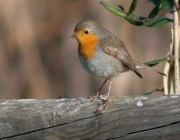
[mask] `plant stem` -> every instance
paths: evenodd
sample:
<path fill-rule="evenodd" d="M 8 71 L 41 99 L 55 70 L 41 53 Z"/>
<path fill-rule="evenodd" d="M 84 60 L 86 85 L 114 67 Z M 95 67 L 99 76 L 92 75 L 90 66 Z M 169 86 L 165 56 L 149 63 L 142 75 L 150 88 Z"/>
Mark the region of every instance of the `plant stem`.
<path fill-rule="evenodd" d="M 173 13 L 174 23 L 173 27 L 174 29 L 174 68 L 175 76 L 174 74 L 175 78 L 175 94 L 180 94 L 180 85 L 179 70 L 179 60 L 178 62 L 179 54 L 179 30 L 178 17 L 178 13 L 176 9 Z M 177 6 L 178 0 L 174 0 L 174 6 Z"/>
<path fill-rule="evenodd" d="M 143 23 L 145 22 L 149 22 L 156 19 L 161 17 L 168 13 L 170 13 L 172 11 L 176 11 L 180 9 L 180 6 L 176 6 L 178 7 L 173 7 L 173 8 L 159 15 L 158 15 L 155 17 L 151 19 L 147 18 L 142 20 L 136 19 L 132 17 L 129 15 L 128 16 L 129 18 L 135 21 Z M 126 12 L 126 14 L 127 14 L 127 13 Z"/>

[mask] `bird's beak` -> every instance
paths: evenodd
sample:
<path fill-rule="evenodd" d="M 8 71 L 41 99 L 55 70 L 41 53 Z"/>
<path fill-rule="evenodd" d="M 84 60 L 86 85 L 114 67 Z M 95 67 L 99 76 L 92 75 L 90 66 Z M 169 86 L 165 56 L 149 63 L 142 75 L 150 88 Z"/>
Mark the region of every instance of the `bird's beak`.
<path fill-rule="evenodd" d="M 70 36 L 72 37 L 70 38 L 77 38 L 77 35 L 75 34 Z"/>

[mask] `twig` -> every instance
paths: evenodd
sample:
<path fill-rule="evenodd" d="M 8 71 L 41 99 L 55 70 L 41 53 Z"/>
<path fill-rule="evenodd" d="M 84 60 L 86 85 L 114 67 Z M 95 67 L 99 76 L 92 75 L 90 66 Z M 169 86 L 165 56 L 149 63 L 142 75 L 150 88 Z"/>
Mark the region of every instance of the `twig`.
<path fill-rule="evenodd" d="M 179 10 L 180 8 L 180 6 L 176 7 L 175 7 L 169 10 L 168 11 L 158 15 L 156 17 L 152 18 L 151 19 L 147 18 L 143 20 L 136 19 L 132 17 L 129 15 L 128 17 L 133 20 L 139 22 L 141 22 L 142 23 L 151 21 L 163 16 L 166 14 L 171 12 L 172 11 Z"/>

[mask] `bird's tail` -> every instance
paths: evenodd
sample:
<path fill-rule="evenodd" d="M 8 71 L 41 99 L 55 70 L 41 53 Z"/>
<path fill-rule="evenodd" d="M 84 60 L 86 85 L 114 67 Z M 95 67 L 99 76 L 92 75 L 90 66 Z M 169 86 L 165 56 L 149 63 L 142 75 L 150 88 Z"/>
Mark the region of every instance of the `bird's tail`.
<path fill-rule="evenodd" d="M 154 68 L 148 66 L 138 61 L 133 59 L 133 60 L 135 64 L 137 69 L 142 69 L 146 68 L 147 69 L 152 70 L 164 76 L 165 76 L 167 75 L 163 73 Z"/>

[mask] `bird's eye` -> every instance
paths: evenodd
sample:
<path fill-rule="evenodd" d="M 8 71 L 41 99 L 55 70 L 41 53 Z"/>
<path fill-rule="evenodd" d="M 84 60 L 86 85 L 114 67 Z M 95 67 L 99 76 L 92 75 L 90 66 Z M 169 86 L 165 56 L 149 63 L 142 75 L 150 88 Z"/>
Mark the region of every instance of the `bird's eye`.
<path fill-rule="evenodd" d="M 85 30 L 84 33 L 87 34 L 88 34 L 88 30 Z"/>

